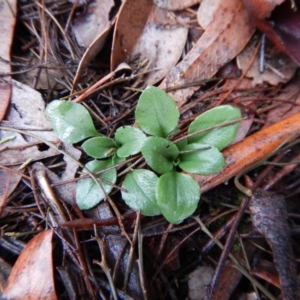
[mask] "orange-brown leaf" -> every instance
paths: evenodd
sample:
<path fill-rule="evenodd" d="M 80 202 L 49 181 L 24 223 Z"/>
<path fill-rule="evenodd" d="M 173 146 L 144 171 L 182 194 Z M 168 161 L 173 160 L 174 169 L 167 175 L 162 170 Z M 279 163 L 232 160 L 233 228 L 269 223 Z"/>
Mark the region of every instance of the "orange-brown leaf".
<path fill-rule="evenodd" d="M 15 264 L 9 277 L 7 285 L 3 292 L 2 299 L 11 300 L 19 300 L 39 299 L 56 300 L 57 298 L 55 291 L 53 271 L 52 252 L 52 244 L 53 230 L 47 230 L 41 233 L 40 233 L 31 240 L 28 243 L 20 255 Z"/>

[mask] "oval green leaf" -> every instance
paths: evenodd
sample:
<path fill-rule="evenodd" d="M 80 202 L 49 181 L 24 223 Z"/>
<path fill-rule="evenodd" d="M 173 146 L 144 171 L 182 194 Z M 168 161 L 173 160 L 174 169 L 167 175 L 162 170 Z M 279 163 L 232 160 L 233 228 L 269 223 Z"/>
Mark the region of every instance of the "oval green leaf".
<path fill-rule="evenodd" d="M 176 172 L 171 172 L 163 175 L 159 178 L 156 188 L 156 197 L 158 205 L 163 215 L 170 223 L 175 224 L 181 223 L 185 219 L 194 213 L 197 207 L 198 203 L 200 199 L 200 189 L 199 185 L 195 179 L 188 175 Z"/>
<path fill-rule="evenodd" d="M 224 105 L 212 109 L 207 111 L 196 118 L 190 125 L 188 131 L 189 134 L 217 125 L 230 121 L 235 120 L 241 118 L 241 113 L 239 109 L 229 105 Z M 200 133 L 188 138 L 189 143 L 197 143 L 208 144 L 216 147 L 220 150 L 224 149 L 234 138 L 239 126 L 239 122 L 234 124 L 220 127 Z"/>
<path fill-rule="evenodd" d="M 145 141 L 142 148 L 142 154 L 146 161 L 149 166 L 157 173 L 162 174 L 169 172 L 173 169 L 173 161 L 179 156 L 179 151 L 176 145 L 172 142 L 163 138 L 159 137 L 148 137 Z"/>
<path fill-rule="evenodd" d="M 101 135 L 96 131 L 92 119 L 88 111 L 80 104 L 68 101 L 53 100 L 47 107 L 45 113 L 47 118 L 60 140 L 70 143 L 76 143 L 82 140 L 92 136 L 97 136 Z"/>
<path fill-rule="evenodd" d="M 89 209 L 93 207 L 103 200 L 105 197 L 104 193 L 92 178 L 87 178 L 78 181 L 76 185 L 76 201 L 79 208 L 83 210 L 85 209 Z M 107 160 L 101 160 L 103 161 L 95 160 L 90 162 L 85 165 L 91 172 L 96 172 L 107 168 L 113 165 L 111 158 Z M 116 169 L 114 168 L 97 175 L 97 177 L 109 182 L 113 184 L 116 182 L 117 174 Z M 114 187 L 110 184 L 99 181 L 103 188 L 108 195 Z"/>
<path fill-rule="evenodd" d="M 210 146 L 211 148 L 207 150 L 201 150 L 209 145 L 200 144 L 196 143 L 192 143 L 187 145 L 183 150 L 188 152 L 180 154 L 180 160 L 179 167 L 183 170 L 191 173 L 205 175 L 209 175 L 219 171 L 225 166 L 225 160 L 223 154 L 216 147 Z"/>
<path fill-rule="evenodd" d="M 179 111 L 174 100 L 165 92 L 158 88 L 153 86 L 149 86 L 144 90 L 139 99 L 136 107 L 135 116 L 137 122 L 140 128 L 145 132 L 151 135 L 156 136 L 163 137 L 167 137 L 170 132 L 175 129 L 178 123 L 179 119 Z"/>
<path fill-rule="evenodd" d="M 148 170 L 139 169 L 131 172 L 127 174 L 122 186 L 126 191 L 122 191 L 122 197 L 128 206 L 135 210 L 141 210 L 142 214 L 148 216 L 153 216 L 160 215 L 161 213 L 156 200 L 155 193 L 155 189 L 157 184 L 158 178 L 156 174 Z"/>
<path fill-rule="evenodd" d="M 112 156 L 115 152 L 117 148 L 117 146 L 114 140 L 110 138 L 106 137 L 95 137 L 90 139 L 89 139 L 82 144 L 82 147 L 85 152 L 90 156 L 94 158 L 106 158 Z"/>
<path fill-rule="evenodd" d="M 130 126 L 126 126 L 118 128 L 115 134 L 115 139 L 118 145 L 117 154 L 120 157 L 126 157 L 139 153 L 146 138 L 146 136 L 140 129 Z"/>

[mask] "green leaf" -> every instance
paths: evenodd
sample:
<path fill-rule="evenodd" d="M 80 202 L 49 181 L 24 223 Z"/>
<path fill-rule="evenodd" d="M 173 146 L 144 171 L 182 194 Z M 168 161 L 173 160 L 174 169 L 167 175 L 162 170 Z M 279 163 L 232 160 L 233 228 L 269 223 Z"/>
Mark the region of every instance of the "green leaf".
<path fill-rule="evenodd" d="M 46 111 L 46 116 L 54 130 L 58 136 L 60 140 L 70 143 L 76 143 L 82 140 L 92 136 L 97 136 L 101 135 L 96 131 L 92 119 L 88 111 L 80 104 L 68 101 L 64 101 L 54 100 L 47 106 Z"/>
<path fill-rule="evenodd" d="M 151 135 L 162 137 L 167 137 L 170 132 L 175 129 L 178 123 L 179 119 L 179 111 L 174 100 L 165 92 L 158 88 L 157 87 L 149 86 L 143 92 L 140 97 L 136 107 L 135 116 L 137 122 L 140 128 L 145 132 Z"/>
<path fill-rule="evenodd" d="M 204 175 L 209 175 L 219 171 L 225 166 L 225 160 L 222 153 L 215 147 L 211 146 L 211 148 L 207 150 L 201 150 L 199 149 L 209 146 L 207 145 L 194 143 L 188 145 L 182 150 L 188 152 L 180 154 L 180 160 L 179 167 L 183 170 L 187 172 Z"/>
<path fill-rule="evenodd" d="M 170 172 L 161 176 L 158 181 L 156 188 L 156 196 L 158 205 L 163 215 L 170 223 L 175 224 L 181 223 L 185 219 L 194 213 L 197 207 L 198 203 L 200 199 L 200 189 L 199 185 L 195 179 L 188 175 L 176 172 Z"/>
<path fill-rule="evenodd" d="M 82 144 L 82 147 L 85 152 L 90 156 L 94 158 L 106 158 L 113 155 L 115 152 L 117 148 L 117 146 L 114 140 L 110 138 L 106 137 L 95 137 L 90 139 L 89 139 Z"/>
<path fill-rule="evenodd" d="M 189 127 L 188 132 L 190 134 L 194 132 L 208 128 L 222 123 L 241 118 L 241 113 L 239 109 L 228 105 L 224 105 L 212 109 L 207 111 L 199 116 L 191 123 Z M 197 143 L 208 144 L 216 147 L 220 150 L 224 149 L 234 138 L 239 127 L 239 123 L 234 123 L 236 124 L 228 125 L 223 127 L 219 127 L 193 136 L 188 139 L 189 143 Z"/>
<path fill-rule="evenodd" d="M 155 189 L 157 184 L 158 178 L 156 174 L 151 171 L 142 169 L 138 169 L 131 172 L 127 174 L 122 186 L 128 192 L 122 191 L 122 197 L 128 206 L 135 210 L 141 210 L 142 214 L 149 216 L 155 216 L 161 214 L 160 210 L 157 204 L 155 194 Z"/>
<path fill-rule="evenodd" d="M 76 201 L 80 209 L 89 209 L 93 207 L 103 200 L 105 196 L 99 186 L 95 182 L 92 178 L 87 178 L 78 181 L 76 185 Z M 106 160 L 94 160 L 86 164 L 86 167 L 92 172 L 96 172 L 107 168 L 113 165 L 111 158 Z M 113 184 L 116 182 L 117 174 L 115 167 L 96 176 Z M 107 194 L 109 194 L 114 186 L 100 181 L 99 182 Z"/>
<path fill-rule="evenodd" d="M 128 157 L 128 156 L 136 154 L 141 151 L 141 146 L 142 148 L 143 143 L 147 137 L 146 136 L 140 129 L 130 126 L 126 126 L 118 128 L 115 134 L 115 139 L 119 147 L 117 151 L 117 155 L 120 157 Z"/>
<path fill-rule="evenodd" d="M 148 137 L 145 141 L 142 150 L 142 154 L 146 161 L 149 166 L 156 172 L 160 174 L 167 173 L 173 169 L 173 161 L 179 156 L 179 151 L 176 145 L 172 142 L 163 138 L 159 137 Z"/>
<path fill-rule="evenodd" d="M 185 148 L 188 143 L 188 141 L 186 138 L 180 141 L 175 143 L 175 144 L 178 148 L 180 151 Z"/>

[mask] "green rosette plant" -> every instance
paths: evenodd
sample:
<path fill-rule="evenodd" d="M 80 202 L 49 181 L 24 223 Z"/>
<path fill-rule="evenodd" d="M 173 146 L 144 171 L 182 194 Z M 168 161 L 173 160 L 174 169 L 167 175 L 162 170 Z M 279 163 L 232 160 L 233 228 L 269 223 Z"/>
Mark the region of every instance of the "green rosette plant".
<path fill-rule="evenodd" d="M 130 156 L 141 153 L 147 164 L 148 169 L 134 169 L 126 175 L 122 184 L 122 197 L 128 206 L 135 210 L 140 210 L 145 216 L 156 216 L 162 214 L 170 223 L 178 224 L 194 213 L 200 200 L 201 190 L 200 186 L 192 176 L 183 172 L 205 175 L 209 175 L 219 171 L 225 167 L 225 159 L 220 151 L 232 142 L 238 129 L 241 113 L 239 109 L 229 105 L 223 105 L 209 110 L 197 117 L 189 126 L 187 135 L 176 140 L 170 139 L 177 128 L 180 114 L 175 102 L 168 94 L 156 87 L 149 86 L 141 94 L 135 110 L 135 119 L 138 127 L 124 126 L 117 129 L 114 138 L 106 137 L 96 131 L 89 113 L 82 105 L 72 102 L 55 100 L 49 104 L 46 110 L 46 115 L 58 137 L 64 142 L 75 143 L 85 140 L 82 146 L 83 150 L 95 160 L 86 164 L 86 168 L 92 172 L 103 171 L 98 176 L 102 187 L 101 191 L 92 178 L 85 178 L 78 181 L 76 191 L 76 199 L 78 206 L 82 209 L 92 208 L 105 198 L 106 194 L 110 193 L 117 179 L 117 170 L 113 167 L 115 163 L 125 160 Z"/>

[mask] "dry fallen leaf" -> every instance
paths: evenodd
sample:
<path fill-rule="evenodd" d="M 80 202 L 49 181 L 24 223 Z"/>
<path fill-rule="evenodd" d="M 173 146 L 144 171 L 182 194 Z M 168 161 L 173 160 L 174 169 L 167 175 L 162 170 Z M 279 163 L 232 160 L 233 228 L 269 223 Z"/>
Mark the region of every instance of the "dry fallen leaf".
<path fill-rule="evenodd" d="M 19 300 L 42 299 L 53 300 L 57 299 L 55 290 L 53 269 L 52 252 L 52 244 L 53 230 L 47 230 L 39 234 L 29 241 L 17 260 L 8 279 L 7 285 L 3 292 L 2 299 L 11 300 Z"/>
<path fill-rule="evenodd" d="M 7 200 L 11 193 L 13 192 L 20 181 L 22 177 L 23 170 L 17 170 L 17 167 L 10 167 L 10 169 L 7 169 L 0 166 L 0 217 L 3 217 L 3 209 L 5 206 Z"/>
<path fill-rule="evenodd" d="M 45 103 L 39 93 L 31 88 L 16 81 L 13 81 L 13 88 L 11 100 L 11 105 L 7 115 L 7 120 L 2 123 L 2 127 L 6 125 L 23 129 L 38 136 L 54 143 L 58 140 L 56 134 L 52 131 L 51 126 L 46 119 L 44 113 Z M 10 136 L 16 136 L 13 140 L 7 142 L 1 146 L 0 159 L 2 165 L 19 165 L 30 159 L 34 161 L 44 158 L 59 154 L 59 152 L 52 148 L 39 149 L 37 145 L 42 142 L 28 136 L 24 136 L 20 134 L 2 130 L 0 128 L 0 139 Z"/>
<path fill-rule="evenodd" d="M 1 1 L 0 4 L 0 42 L 0 57 L 8 62 L 7 63 L 0 61 L 0 74 L 6 74 L 11 72 L 11 67 L 9 63 L 10 59 L 10 52 L 13 39 L 14 29 L 15 24 L 16 20 L 16 7 L 17 1 L 13 0 L 9 0 L 5 1 Z M 9 75 L 1 77 L 0 86 L 1 97 L 0 106 L 0 122 L 2 121 L 5 115 L 7 109 L 9 105 L 11 94 L 11 77 Z"/>
<path fill-rule="evenodd" d="M 182 10 L 189 7 L 201 2 L 201 0 L 153 0 L 154 3 L 158 6 L 164 9 L 171 10 Z"/>
<path fill-rule="evenodd" d="M 72 30 L 76 38 L 78 44 L 83 47 L 89 47 L 94 40 L 105 31 L 110 27 L 111 20 L 110 19 L 110 13 L 115 4 L 114 0 L 97 0 L 95 1 L 91 1 L 86 4 L 85 9 L 75 20 L 73 25 Z"/>
<path fill-rule="evenodd" d="M 257 85 L 266 82 L 272 85 L 276 85 L 279 83 L 284 83 L 290 80 L 294 75 L 297 69 L 296 63 L 290 59 L 287 55 L 283 53 L 277 48 L 273 48 L 266 51 L 269 55 L 265 57 L 264 66 L 265 64 L 265 70 L 261 73 L 259 67 L 260 63 L 260 59 L 259 55 L 257 55 L 249 70 L 247 70 L 249 63 L 255 52 L 254 42 L 247 45 L 244 49 L 237 57 L 237 63 L 239 67 L 243 72 L 247 71 L 246 76 L 252 78 L 252 86 Z"/>
<path fill-rule="evenodd" d="M 219 6 L 214 15 L 214 22 L 210 23 L 206 30 L 197 43 L 178 65 L 174 67 L 159 87 L 166 90 L 179 89 L 169 93 L 176 101 L 179 107 L 182 106 L 197 88 L 188 86 L 197 82 L 212 78 L 221 67 L 235 57 L 245 46 L 254 32 L 254 25 L 249 21 L 248 14 L 239 0 L 232 0 L 228 1 L 222 1 Z"/>
<path fill-rule="evenodd" d="M 145 67 L 149 70 L 153 70 L 143 80 L 143 86 L 152 85 L 164 78 L 169 71 L 178 61 L 182 53 L 186 41 L 188 30 L 187 26 L 182 25 L 187 19 L 156 6 L 150 1 L 144 0 L 140 1 L 132 0 L 126 0 L 120 11 L 116 24 L 113 43 L 111 61 L 111 70 L 113 70 L 121 63 L 125 61 L 135 70 Z M 132 19 L 132 23 L 127 21 Z"/>
<path fill-rule="evenodd" d="M 88 66 L 89 64 L 95 57 L 100 51 L 103 47 L 106 41 L 107 37 L 111 30 L 114 24 L 114 22 L 112 22 L 100 35 L 95 38 L 86 50 L 81 59 L 77 69 L 75 77 L 73 81 L 73 90 L 75 89 L 78 82 L 81 78 L 80 78 L 83 72 Z"/>
<path fill-rule="evenodd" d="M 204 300 L 206 295 L 206 289 L 207 287 L 210 283 L 214 273 L 214 271 L 211 267 L 207 266 L 201 266 L 199 267 L 189 274 L 188 284 L 189 290 L 189 299 L 192 300 Z"/>

